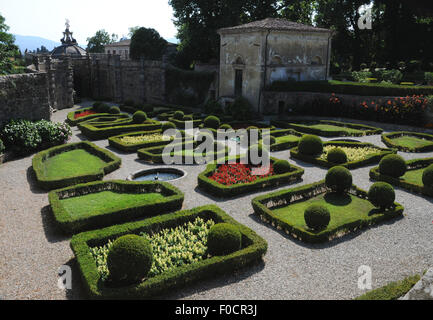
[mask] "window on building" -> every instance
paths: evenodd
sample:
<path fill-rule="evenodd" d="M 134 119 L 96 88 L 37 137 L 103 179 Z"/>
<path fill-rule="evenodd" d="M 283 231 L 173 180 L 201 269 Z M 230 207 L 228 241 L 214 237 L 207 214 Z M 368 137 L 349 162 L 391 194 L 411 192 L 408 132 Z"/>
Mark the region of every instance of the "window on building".
<path fill-rule="evenodd" d="M 116 54 L 116 50 L 113 50 L 113 54 Z"/>

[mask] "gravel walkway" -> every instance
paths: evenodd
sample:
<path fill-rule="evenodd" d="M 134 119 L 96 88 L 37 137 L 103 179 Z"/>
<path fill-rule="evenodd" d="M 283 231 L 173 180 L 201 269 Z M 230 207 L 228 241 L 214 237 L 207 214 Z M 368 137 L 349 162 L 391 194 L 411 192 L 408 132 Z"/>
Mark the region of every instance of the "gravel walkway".
<path fill-rule="evenodd" d="M 172 182 L 185 193 L 184 209 L 188 209 L 206 204 L 215 203 L 237 220 L 251 228 L 268 241 L 269 248 L 264 263 L 234 275 L 205 282 L 163 298 L 176 299 L 350 299 L 365 293 L 357 288 L 358 269 L 362 264 L 372 267 L 373 289 L 433 267 L 433 210 L 432 199 L 417 196 L 397 188 L 397 201 L 405 205 L 405 217 L 397 221 L 380 225 L 326 244 L 309 245 L 293 240 L 256 219 L 251 206 L 251 199 L 268 191 L 249 195 L 226 201 L 212 198 L 196 189 L 196 178 L 206 166 L 178 166 L 188 172 L 187 178 Z M 35 188 L 31 165 L 31 156 L 2 164 L 0 170 L 0 299 L 85 299 L 82 289 L 81 281 L 72 252 L 69 247 L 69 238 L 62 235 L 54 228 L 52 218 L 49 213 L 47 193 Z M 124 179 L 131 173 L 140 169 L 153 167 L 137 160 L 136 154 L 125 154 L 109 149 L 122 157 L 122 167 L 108 175 L 104 179 Z M 57 269 L 64 264 L 71 265 L 73 272 L 73 290 L 64 291 L 57 287 Z M 292 186 L 315 182 L 324 178 L 326 170 L 301 162 L 289 160 L 307 169 L 302 182 Z M 355 185 L 367 190 L 372 183 L 368 177 L 370 166 L 352 171 Z M 371 142 L 379 146 L 383 146 L 379 135 L 353 139 Z M 405 158 L 433 157 L 433 153 L 399 153 Z M 64 121 L 70 109 L 59 111 L 53 115 L 53 121 Z M 289 159 L 289 151 L 273 153 L 276 158 Z M 83 138 L 75 127 L 72 142 L 78 142 Z M 108 140 L 95 142 L 102 147 L 108 147 Z"/>

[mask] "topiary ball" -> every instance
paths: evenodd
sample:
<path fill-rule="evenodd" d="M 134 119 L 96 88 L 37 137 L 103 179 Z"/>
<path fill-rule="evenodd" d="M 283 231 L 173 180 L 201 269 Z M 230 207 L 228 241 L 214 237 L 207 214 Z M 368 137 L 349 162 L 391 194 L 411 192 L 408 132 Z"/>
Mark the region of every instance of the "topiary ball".
<path fill-rule="evenodd" d="M 176 129 L 176 127 L 174 123 L 170 122 L 165 122 L 164 124 L 163 122 L 161 129 L 162 127 L 162 132 L 166 132 L 164 131 L 171 129 Z"/>
<path fill-rule="evenodd" d="M 189 115 L 185 116 L 184 116 L 183 120 L 186 121 L 193 121 L 193 116 Z"/>
<path fill-rule="evenodd" d="M 146 121 L 147 119 L 147 114 L 145 112 L 141 111 L 138 111 L 133 114 L 133 122 L 137 124 L 140 124 Z"/>
<path fill-rule="evenodd" d="M 314 135 L 304 135 L 300 140 L 298 145 L 298 149 L 301 154 L 308 155 L 312 156 L 321 154 L 323 151 L 323 143 L 321 139 L 318 136 Z"/>
<path fill-rule="evenodd" d="M 309 228 L 317 231 L 325 229 L 329 224 L 330 220 L 330 212 L 325 206 L 317 204 L 313 204 L 306 209 L 304 213 L 304 219 L 306 223 Z"/>
<path fill-rule="evenodd" d="M 151 268 L 153 260 L 152 248 L 150 242 L 143 237 L 131 234 L 120 237 L 114 241 L 107 254 L 107 265 L 111 279 L 115 282 L 130 283 L 134 283 L 139 281 L 147 275 Z"/>
<path fill-rule="evenodd" d="M 215 116 L 208 116 L 204 121 L 204 127 L 207 128 L 218 129 L 219 125 L 220 127 L 221 122 L 219 118 Z"/>
<path fill-rule="evenodd" d="M 101 103 L 98 108 L 98 111 L 101 113 L 109 113 L 110 109 L 110 106 L 104 103 Z"/>
<path fill-rule="evenodd" d="M 335 166 L 328 171 L 326 175 L 325 182 L 326 186 L 335 192 L 339 193 L 343 193 L 347 191 L 352 185 L 352 175 L 350 171 L 346 168 L 341 166 Z"/>
<path fill-rule="evenodd" d="M 346 153 L 341 149 L 339 148 L 334 148 L 330 150 L 327 155 L 327 161 L 332 162 L 330 163 L 342 164 L 347 162 L 348 161 Z"/>
<path fill-rule="evenodd" d="M 174 118 L 174 119 L 182 121 L 180 120 L 183 120 L 184 116 L 184 112 L 180 111 L 176 111 L 173 116 Z"/>
<path fill-rule="evenodd" d="M 274 172 L 277 174 L 281 174 L 289 172 L 291 168 L 290 163 L 286 160 L 278 160 L 273 163 Z"/>
<path fill-rule="evenodd" d="M 144 104 L 136 107 L 140 110 L 147 113 L 152 112 L 153 112 L 154 108 L 152 105 L 146 104 Z"/>
<path fill-rule="evenodd" d="M 95 111 L 99 111 L 100 109 L 100 107 L 102 103 L 103 102 L 97 101 L 93 103 L 92 107 Z"/>
<path fill-rule="evenodd" d="M 382 159 L 379 164 L 379 171 L 381 174 L 390 176 L 396 178 L 398 178 L 402 176 L 406 173 L 407 167 L 405 160 L 400 156 L 396 154 L 391 154 L 382 158 Z"/>
<path fill-rule="evenodd" d="M 213 225 L 209 231 L 207 243 L 208 251 L 212 256 L 226 255 L 241 249 L 242 236 L 240 232 L 237 227 L 232 224 L 226 223 L 221 223 Z"/>
<path fill-rule="evenodd" d="M 219 129 L 224 130 L 231 130 L 234 128 L 230 127 L 232 126 L 228 124 L 224 124 L 220 126 Z"/>
<path fill-rule="evenodd" d="M 376 207 L 383 209 L 390 207 L 394 203 L 395 199 L 395 192 L 393 187 L 389 184 L 385 182 L 378 182 L 373 184 L 370 188 L 368 193 L 368 197 L 371 203 Z"/>
<path fill-rule="evenodd" d="M 250 126 L 249 127 L 248 126 L 246 130 L 248 131 L 253 130 L 258 130 L 260 129 L 256 126 Z"/>
<path fill-rule="evenodd" d="M 120 114 L 120 112 L 121 112 L 119 107 L 113 106 L 111 108 L 110 106 L 109 113 L 112 114 Z"/>
<path fill-rule="evenodd" d="M 422 181 L 425 187 L 433 187 L 433 163 L 423 170 Z"/>

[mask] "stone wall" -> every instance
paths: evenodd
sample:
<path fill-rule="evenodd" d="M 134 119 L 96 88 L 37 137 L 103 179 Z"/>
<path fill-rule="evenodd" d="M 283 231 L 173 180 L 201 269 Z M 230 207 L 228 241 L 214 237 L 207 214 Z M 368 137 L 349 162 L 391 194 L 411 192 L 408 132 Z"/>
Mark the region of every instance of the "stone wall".
<path fill-rule="evenodd" d="M 49 120 L 51 115 L 50 108 L 48 86 L 48 73 L 32 73 L 30 74 L 24 74 L 4 76 L 0 76 L 0 127 L 6 123 L 11 119 L 16 119 L 39 120 L 44 119 Z"/>

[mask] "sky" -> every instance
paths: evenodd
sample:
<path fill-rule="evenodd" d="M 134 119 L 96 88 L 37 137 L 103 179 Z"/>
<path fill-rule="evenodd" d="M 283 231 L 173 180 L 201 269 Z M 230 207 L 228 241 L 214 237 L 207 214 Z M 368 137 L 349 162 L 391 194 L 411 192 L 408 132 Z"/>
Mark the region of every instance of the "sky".
<path fill-rule="evenodd" d="M 164 39 L 176 38 L 176 29 L 173 23 L 173 11 L 167 0 L 39 0 L 0 0 L 0 14 L 6 19 L 6 23 L 10 28 L 9 32 L 15 34 L 26 36 L 37 36 L 59 42 L 64 32 L 66 19 L 70 19 L 70 30 L 79 44 L 87 44 L 86 39 L 94 35 L 98 30 L 103 29 L 110 33 L 118 34 L 119 38 L 127 36 L 129 27 L 140 26 L 156 29 Z"/>

